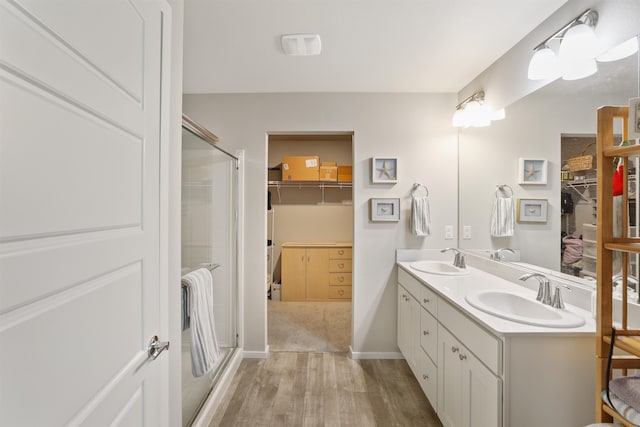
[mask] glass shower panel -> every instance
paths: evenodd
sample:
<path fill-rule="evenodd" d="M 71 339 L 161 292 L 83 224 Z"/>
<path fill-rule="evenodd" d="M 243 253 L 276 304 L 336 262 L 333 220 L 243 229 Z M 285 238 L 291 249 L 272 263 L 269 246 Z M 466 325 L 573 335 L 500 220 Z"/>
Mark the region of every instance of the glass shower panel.
<path fill-rule="evenodd" d="M 191 346 L 190 329 L 182 331 L 183 427 L 191 424 L 215 383 L 218 374 L 224 367 L 226 361 L 237 346 L 236 329 L 237 285 L 237 196 L 238 174 L 236 160 L 183 128 L 182 163 L 182 273 L 184 274 L 202 267 L 210 269 L 213 279 L 213 306 L 216 337 L 221 351 L 221 355 L 212 371 L 200 377 L 192 375 L 190 350 Z"/>

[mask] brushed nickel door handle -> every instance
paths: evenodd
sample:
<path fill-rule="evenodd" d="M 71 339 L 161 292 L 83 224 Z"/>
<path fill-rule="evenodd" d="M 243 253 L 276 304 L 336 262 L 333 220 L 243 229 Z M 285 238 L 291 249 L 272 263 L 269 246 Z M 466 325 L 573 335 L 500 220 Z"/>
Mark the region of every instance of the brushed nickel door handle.
<path fill-rule="evenodd" d="M 164 350 L 168 350 L 170 345 L 170 341 L 161 342 L 156 334 L 154 335 L 150 341 L 148 347 L 148 356 L 151 360 L 155 360 Z"/>

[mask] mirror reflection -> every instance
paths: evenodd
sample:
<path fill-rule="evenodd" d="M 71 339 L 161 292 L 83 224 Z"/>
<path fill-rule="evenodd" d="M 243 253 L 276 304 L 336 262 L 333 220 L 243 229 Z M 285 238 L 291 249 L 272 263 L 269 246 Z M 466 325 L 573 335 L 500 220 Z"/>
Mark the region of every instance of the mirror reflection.
<path fill-rule="evenodd" d="M 595 210 L 597 205 L 595 179 L 596 168 L 595 159 L 596 111 L 602 105 L 627 105 L 630 98 L 639 96 L 638 54 L 617 61 L 598 64 L 599 72 L 582 80 L 567 81 L 559 79 L 506 108 L 507 118 L 484 128 L 461 128 L 459 134 L 459 248 L 486 254 L 501 248 L 516 249 L 522 262 L 550 270 L 582 277 L 595 270 L 595 247 L 581 248 L 582 254 L 571 257 L 571 249 L 563 263 L 563 236 L 566 244 L 573 245 L 572 236 L 595 241 Z M 518 205 L 529 206 L 537 213 L 534 219 L 516 216 L 513 236 L 491 236 L 491 219 L 496 197 L 502 194 L 497 186 L 509 186 L 513 191 L 514 210 L 518 210 Z M 542 164 L 546 166 L 546 183 L 530 182 L 518 175 L 524 174 L 522 164 Z M 509 260 L 511 254 L 506 253 L 504 259 Z"/>

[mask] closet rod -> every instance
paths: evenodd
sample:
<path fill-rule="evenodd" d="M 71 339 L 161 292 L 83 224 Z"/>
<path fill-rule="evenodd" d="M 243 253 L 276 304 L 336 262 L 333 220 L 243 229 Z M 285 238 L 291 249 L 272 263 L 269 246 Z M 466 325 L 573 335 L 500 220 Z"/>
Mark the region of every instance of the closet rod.
<path fill-rule="evenodd" d="M 240 159 L 217 145 L 217 142 L 219 142 L 219 138 L 197 122 L 187 116 L 188 115 L 182 114 L 182 127 L 189 132 L 197 137 L 201 139 L 216 149 L 237 161 Z"/>

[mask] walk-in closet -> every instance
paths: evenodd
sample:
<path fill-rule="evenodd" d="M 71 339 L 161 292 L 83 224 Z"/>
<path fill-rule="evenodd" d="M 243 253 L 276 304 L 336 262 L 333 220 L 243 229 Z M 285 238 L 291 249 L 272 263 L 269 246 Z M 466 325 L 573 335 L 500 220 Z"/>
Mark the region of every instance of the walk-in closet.
<path fill-rule="evenodd" d="M 266 295 L 268 299 L 268 343 L 271 351 L 348 351 L 351 340 L 353 225 L 352 179 L 353 137 L 352 133 L 326 133 L 322 134 L 269 134 L 268 139 L 268 203 L 266 215 L 267 225 L 267 272 Z"/>

